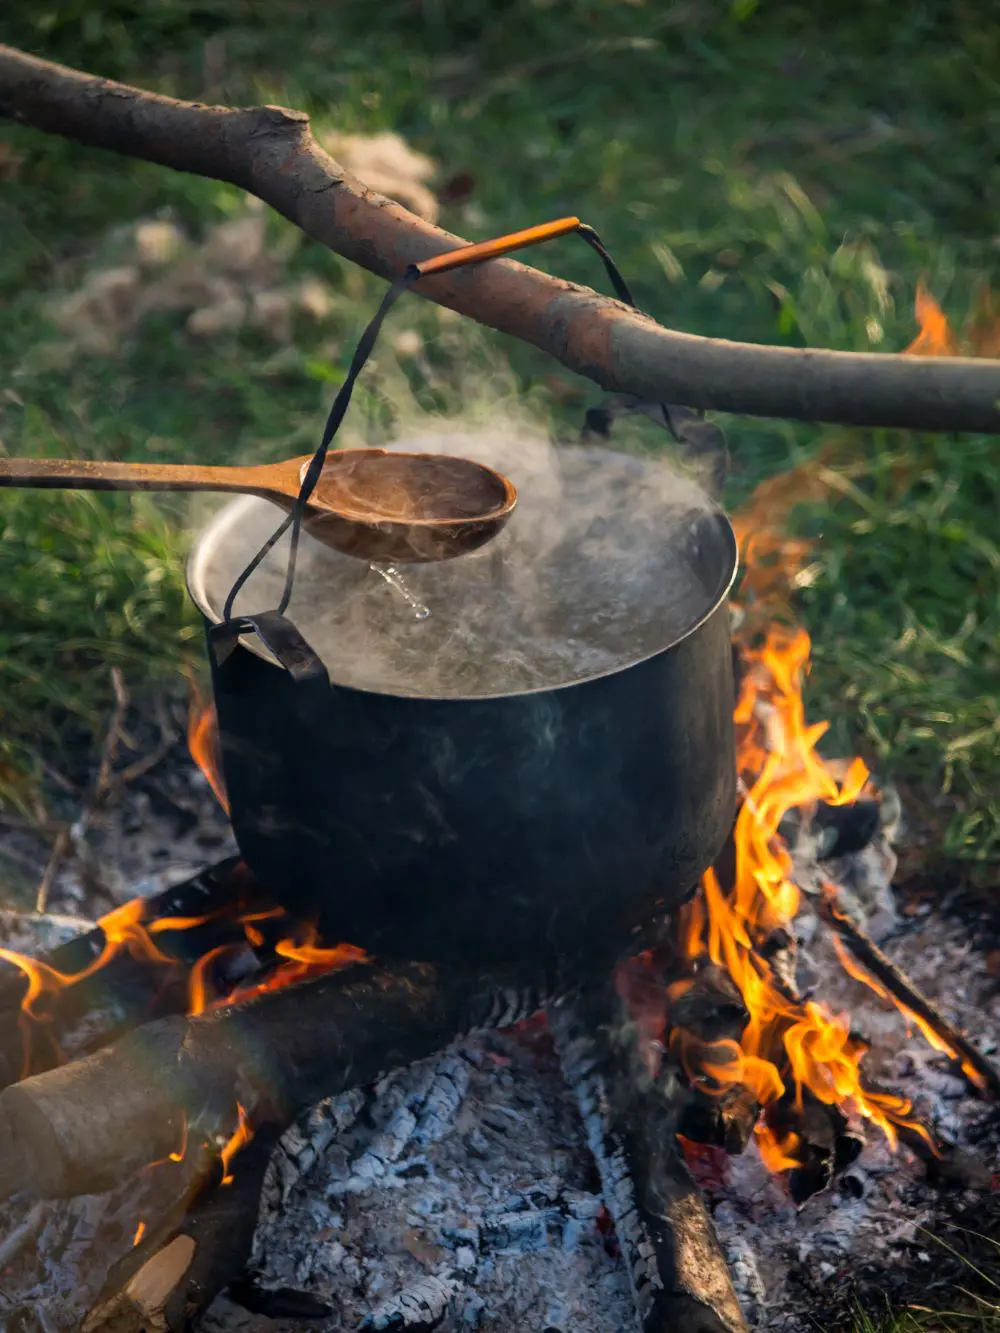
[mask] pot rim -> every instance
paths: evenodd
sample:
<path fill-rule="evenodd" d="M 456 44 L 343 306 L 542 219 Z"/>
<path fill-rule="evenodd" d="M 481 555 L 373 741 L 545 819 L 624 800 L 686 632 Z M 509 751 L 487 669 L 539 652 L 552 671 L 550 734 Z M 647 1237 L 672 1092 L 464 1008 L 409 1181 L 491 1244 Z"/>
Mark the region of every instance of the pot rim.
<path fill-rule="evenodd" d="M 602 671 L 561 683 L 508 692 L 473 694 L 406 694 L 343 683 L 332 679 L 329 683 L 339 689 L 401 701 L 470 703 L 514 699 L 557 692 L 617 675 L 674 649 L 693 635 L 725 605 L 739 573 L 739 547 L 733 527 L 725 511 L 713 502 L 705 509 L 704 518 L 714 524 L 719 532 L 727 559 L 726 570 L 708 607 L 698 619 L 669 642 L 650 652 Z M 210 604 L 205 581 L 205 568 L 209 555 L 246 510 L 263 503 L 258 496 L 244 495 L 222 507 L 197 534 L 186 564 L 186 584 L 189 595 L 208 625 L 219 625 L 222 619 Z M 256 635 L 241 635 L 239 641 L 242 646 L 270 665 L 279 666 L 277 660 Z"/>

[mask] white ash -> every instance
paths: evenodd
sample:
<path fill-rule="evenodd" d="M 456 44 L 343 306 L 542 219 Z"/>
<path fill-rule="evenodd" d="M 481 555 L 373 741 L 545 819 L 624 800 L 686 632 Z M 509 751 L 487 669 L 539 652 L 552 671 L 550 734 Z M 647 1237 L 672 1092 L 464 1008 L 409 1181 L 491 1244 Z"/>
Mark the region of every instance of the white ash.
<path fill-rule="evenodd" d="M 602 1208 L 575 1106 L 549 1047 L 512 1033 L 461 1042 L 436 1058 L 392 1075 L 367 1094 L 364 1105 L 337 1110 L 345 1128 L 312 1158 L 302 1152 L 303 1129 L 287 1136 L 278 1155 L 285 1157 L 283 1198 L 266 1197 L 255 1243 L 254 1268 L 263 1287 L 302 1289 L 336 1309 L 328 1329 L 435 1327 L 443 1331 L 572 1329 L 587 1333 L 631 1326 L 634 1318 L 626 1275 L 619 1259 L 609 1254 L 597 1223 Z M 313 1120 L 325 1139 L 331 1110 Z M 293 1181 L 290 1159 L 307 1167 Z"/>

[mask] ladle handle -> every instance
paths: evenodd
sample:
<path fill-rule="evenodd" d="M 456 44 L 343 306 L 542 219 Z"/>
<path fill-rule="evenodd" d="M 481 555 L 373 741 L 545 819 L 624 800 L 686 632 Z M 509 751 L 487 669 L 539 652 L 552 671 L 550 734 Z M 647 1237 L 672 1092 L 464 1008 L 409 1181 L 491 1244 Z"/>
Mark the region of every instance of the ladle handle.
<path fill-rule="evenodd" d="M 253 490 L 260 486 L 260 480 L 252 476 L 257 469 L 175 464 L 132 463 L 96 460 L 0 458 L 0 487 L 59 489 L 150 491 L 208 491 L 235 492 Z"/>
<path fill-rule="evenodd" d="M 480 243 L 466 245 L 460 248 L 418 263 L 414 265 L 421 277 L 440 274 L 465 265 L 498 257 L 529 246 L 578 231 L 582 224 L 578 217 L 566 217 Z"/>

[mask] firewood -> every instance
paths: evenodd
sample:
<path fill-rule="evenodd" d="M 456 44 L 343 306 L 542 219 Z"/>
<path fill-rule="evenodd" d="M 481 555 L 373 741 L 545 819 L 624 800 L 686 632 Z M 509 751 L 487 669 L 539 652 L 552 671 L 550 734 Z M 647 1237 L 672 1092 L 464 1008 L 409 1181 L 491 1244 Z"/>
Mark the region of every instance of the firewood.
<path fill-rule="evenodd" d="M 200 925 L 153 935 L 155 946 L 179 961 L 176 970 L 153 964 L 123 948 L 97 972 L 56 992 L 44 1001 L 46 1021 L 36 1023 L 22 1017 L 21 1006 L 28 984 L 23 972 L 7 961 L 0 962 L 0 1089 L 18 1081 L 25 1072 L 40 1073 L 66 1060 L 95 1050 L 139 1024 L 170 1013 L 185 1013 L 188 1003 L 187 975 L 191 964 L 210 950 L 227 942 L 239 943 L 245 936 L 235 919 L 241 910 L 268 906 L 241 862 L 233 858 L 148 899 L 143 921 L 149 925 L 157 920 L 210 918 Z M 36 959 L 44 967 L 69 978 L 87 971 L 107 944 L 104 930 L 98 925 Z"/>
<path fill-rule="evenodd" d="M 856 425 L 995 432 L 1000 424 L 1000 363 L 986 359 L 918 357 L 756 345 L 706 338 L 669 330 L 631 308 L 518 263 L 500 259 L 468 272 L 422 280 L 415 290 L 434 301 L 538 347 L 604 387 L 654 403 Z M 463 242 L 366 188 L 318 147 L 305 114 L 276 106 L 234 109 L 182 102 L 76 71 L 7 47 L 0 47 L 0 115 L 94 146 L 232 184 L 252 192 L 331 250 L 387 279 L 399 277 L 410 264 L 452 249 Z"/>
<path fill-rule="evenodd" d="M 1000 1070 L 970 1042 L 902 972 L 869 937 L 863 929 L 838 906 L 835 896 L 828 894 L 814 903 L 823 921 L 833 929 L 857 961 L 903 1008 L 928 1027 L 951 1052 L 972 1085 L 994 1097 L 1000 1095 Z"/>
<path fill-rule="evenodd" d="M 297 1114 L 326 1097 L 371 1081 L 383 1071 L 428 1056 L 455 1036 L 478 1028 L 510 1025 L 538 1009 L 546 990 L 532 980 L 520 984 L 453 969 L 443 976 L 426 964 L 361 965 L 192 1018 L 171 1017 L 150 1023 L 85 1059 L 13 1085 L 0 1094 L 0 1191 L 5 1197 L 23 1188 L 49 1198 L 104 1190 L 126 1179 L 134 1170 L 177 1149 L 186 1126 L 208 1142 L 222 1134 L 238 1100 L 254 1125 L 286 1128 Z"/>
<path fill-rule="evenodd" d="M 716 1095 L 709 1094 L 696 1087 L 689 1089 L 679 1109 L 678 1133 L 696 1143 L 722 1148 L 730 1155 L 736 1156 L 742 1154 L 748 1146 L 761 1111 L 761 1107 L 752 1091 L 741 1085 L 734 1085 Z"/>
<path fill-rule="evenodd" d="M 218 1293 L 241 1277 L 250 1255 L 263 1179 L 278 1135 L 268 1128 L 255 1136 L 234 1161 L 228 1185 L 224 1180 L 218 1157 L 209 1153 L 194 1167 L 173 1205 L 143 1239 L 111 1267 L 100 1294 L 83 1322 L 81 1333 L 181 1333 L 198 1313 L 209 1305 Z"/>
<path fill-rule="evenodd" d="M 746 1326 L 706 1206 L 676 1146 L 677 1110 L 645 1072 L 627 1027 L 614 1034 L 609 1019 L 613 1008 L 606 994 L 549 1005 L 548 1015 L 565 1077 L 578 1098 L 590 1148 L 596 1162 L 604 1196 L 628 1268 L 641 1333 L 671 1333 L 681 1327 L 688 1333 L 746 1333 Z"/>

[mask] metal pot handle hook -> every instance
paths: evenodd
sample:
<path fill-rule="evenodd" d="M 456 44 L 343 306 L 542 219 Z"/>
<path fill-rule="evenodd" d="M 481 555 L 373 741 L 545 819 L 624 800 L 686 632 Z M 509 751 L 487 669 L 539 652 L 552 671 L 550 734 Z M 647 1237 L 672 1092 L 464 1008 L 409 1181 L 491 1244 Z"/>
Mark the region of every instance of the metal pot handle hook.
<path fill-rule="evenodd" d="M 613 394 L 587 411 L 580 439 L 580 443 L 587 443 L 596 438 L 608 440 L 614 422 L 622 416 L 643 415 L 668 431 L 677 442 L 683 445 L 689 458 L 707 463 L 709 488 L 716 498 L 720 495 L 729 474 L 730 456 L 724 432 L 698 412 L 683 406 L 645 401 L 631 395 Z"/>
<path fill-rule="evenodd" d="M 321 685 L 329 688 L 329 676 L 325 665 L 291 620 L 275 610 L 252 614 L 211 626 L 207 633 L 217 672 L 221 672 L 243 635 L 254 633 L 286 672 L 296 686 Z"/>

